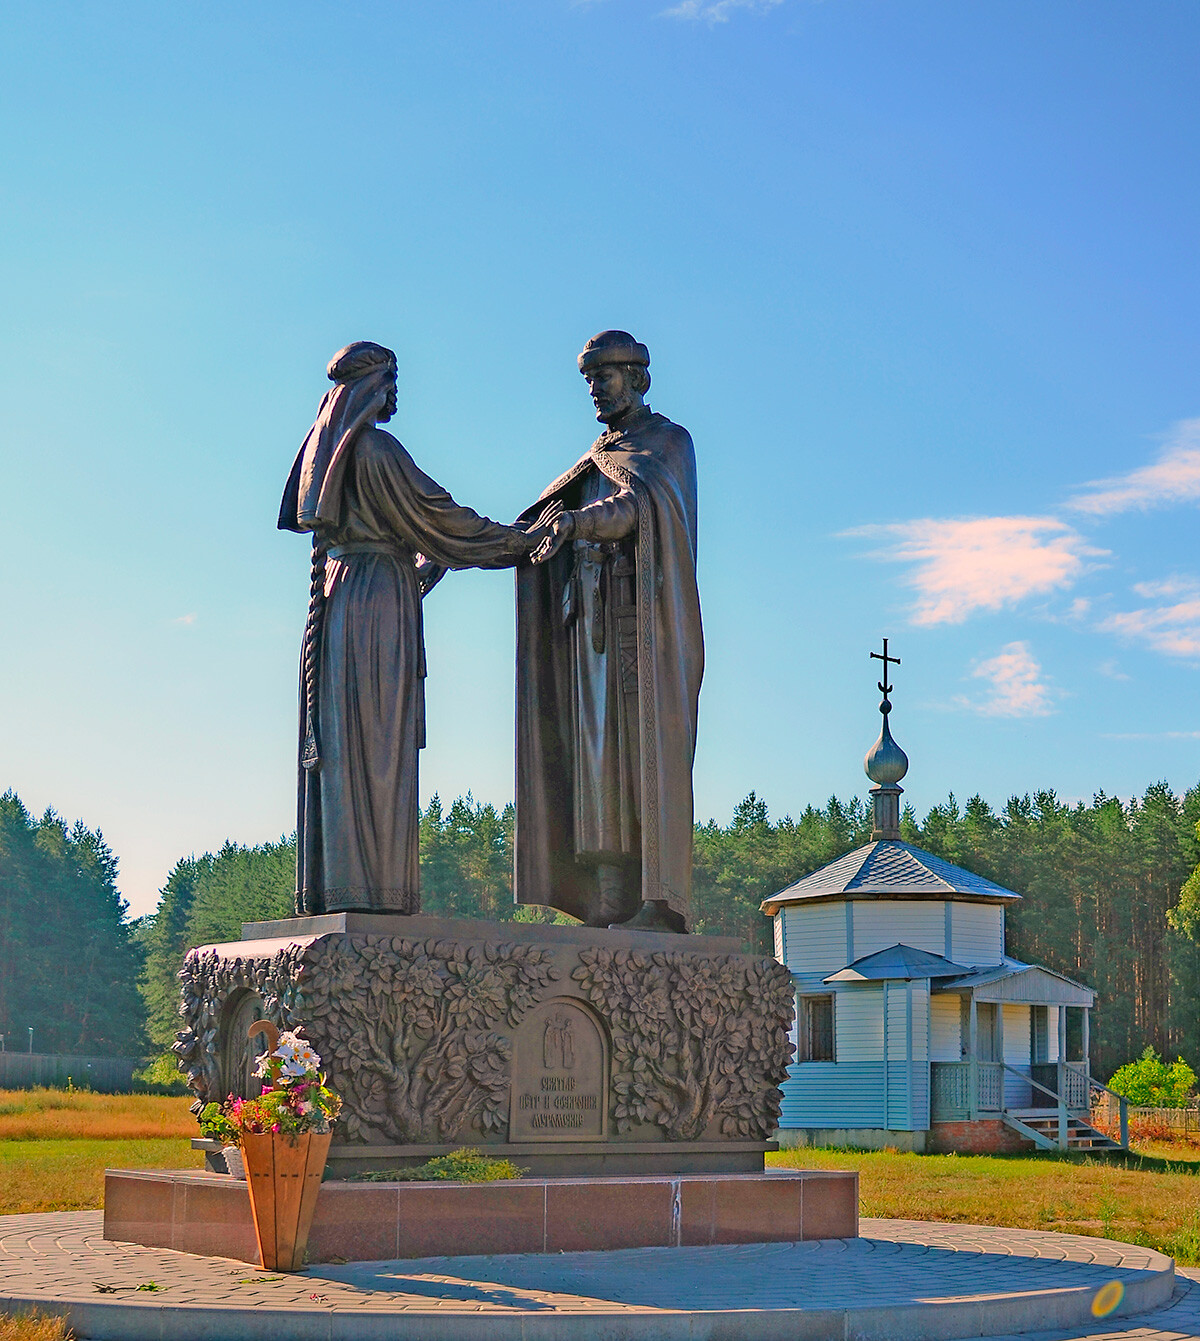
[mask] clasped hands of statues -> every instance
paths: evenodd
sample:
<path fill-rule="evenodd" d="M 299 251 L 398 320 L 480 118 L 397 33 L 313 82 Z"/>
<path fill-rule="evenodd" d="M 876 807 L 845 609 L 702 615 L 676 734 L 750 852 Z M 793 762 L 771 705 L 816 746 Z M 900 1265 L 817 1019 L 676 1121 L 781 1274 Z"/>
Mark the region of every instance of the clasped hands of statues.
<path fill-rule="evenodd" d="M 516 522 L 512 529 L 523 533 L 526 541 L 526 554 L 533 563 L 540 564 L 552 558 L 575 533 L 574 513 L 565 510 L 561 499 L 550 501 L 533 522 Z M 423 554 L 416 554 L 416 571 L 422 597 L 428 594 L 445 575 L 446 569 Z"/>
<path fill-rule="evenodd" d="M 524 529 L 530 545 L 529 558 L 535 564 L 544 563 L 553 557 L 566 542 L 571 539 L 575 531 L 574 514 L 565 510 L 561 500 L 553 499 L 543 510 L 533 522 L 524 527 L 518 522 L 517 529 Z"/>
<path fill-rule="evenodd" d="M 527 555 L 533 563 L 538 564 L 548 561 L 574 535 L 574 514 L 565 510 L 560 499 L 551 500 L 533 522 L 516 522 L 511 529 L 524 533 Z M 438 582 L 446 570 L 423 555 L 417 555 L 417 575 L 424 595 Z"/>

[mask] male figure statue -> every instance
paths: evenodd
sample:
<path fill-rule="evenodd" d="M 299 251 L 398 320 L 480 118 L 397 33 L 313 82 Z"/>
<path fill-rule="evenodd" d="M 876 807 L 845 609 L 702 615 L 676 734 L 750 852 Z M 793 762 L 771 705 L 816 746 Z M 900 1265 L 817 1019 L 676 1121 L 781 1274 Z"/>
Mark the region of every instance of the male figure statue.
<path fill-rule="evenodd" d="M 605 430 L 579 462 L 546 489 L 517 525 L 531 524 L 549 502 L 565 508 L 533 555 L 534 563 L 517 568 L 516 901 L 554 905 L 593 926 L 685 932 L 691 885 L 693 829 L 692 773 L 704 648 L 696 576 L 696 471 L 690 434 L 643 403 L 650 383 L 648 350 L 624 331 L 605 331 L 591 339 L 577 360 Z"/>

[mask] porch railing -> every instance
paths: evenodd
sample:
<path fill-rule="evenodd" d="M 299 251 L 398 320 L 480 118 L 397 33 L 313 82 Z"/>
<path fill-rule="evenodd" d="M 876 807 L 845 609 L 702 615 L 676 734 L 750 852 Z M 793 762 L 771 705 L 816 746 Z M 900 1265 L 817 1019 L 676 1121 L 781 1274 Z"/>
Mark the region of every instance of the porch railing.
<path fill-rule="evenodd" d="M 1069 1062 L 1031 1065 L 1025 1072 L 1003 1062 L 962 1061 L 931 1063 L 931 1118 L 936 1121 L 971 1119 L 982 1114 L 1000 1114 L 1030 1108 L 1053 1109 L 1058 1115 L 1059 1146 L 1066 1147 L 1069 1121 L 1072 1116 L 1090 1115 L 1093 1092 L 1103 1091 L 1118 1103 L 1120 1116 L 1120 1144 L 1128 1149 L 1128 1102 L 1090 1077 L 1087 1062 Z M 1017 1078 L 1033 1101 L 1026 1104 L 1007 1104 L 1004 1093 L 1006 1072 Z"/>

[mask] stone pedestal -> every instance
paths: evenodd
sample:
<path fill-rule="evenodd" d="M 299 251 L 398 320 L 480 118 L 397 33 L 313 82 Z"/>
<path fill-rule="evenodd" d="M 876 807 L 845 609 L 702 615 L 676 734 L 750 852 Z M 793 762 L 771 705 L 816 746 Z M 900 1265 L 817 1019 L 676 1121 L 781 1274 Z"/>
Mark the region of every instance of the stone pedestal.
<path fill-rule="evenodd" d="M 478 1184 L 325 1182 L 321 1185 L 309 1242 L 309 1261 L 359 1261 L 483 1254 L 545 1253 L 847 1238 L 858 1236 L 857 1174 L 849 1171 L 782 1171 L 732 1177 L 703 1174 L 666 1178 L 536 1179 Z M 259 1255 L 246 1185 L 229 1177 L 195 1171 L 106 1171 L 104 1238 L 255 1262 Z"/>
<path fill-rule="evenodd" d="M 244 925 L 242 941 L 193 949 L 182 970 L 185 1028 L 176 1047 L 200 1102 L 255 1092 L 246 1026 L 256 1018 L 269 1018 L 281 1028 L 304 1027 L 344 1105 L 329 1158 L 332 1176 L 417 1164 L 457 1146 L 480 1146 L 543 1176 L 759 1172 L 779 1115 L 780 1089 L 791 1054 L 792 986 L 789 973 L 771 958 L 740 953 L 736 940 L 418 916 L 343 913 Z"/>

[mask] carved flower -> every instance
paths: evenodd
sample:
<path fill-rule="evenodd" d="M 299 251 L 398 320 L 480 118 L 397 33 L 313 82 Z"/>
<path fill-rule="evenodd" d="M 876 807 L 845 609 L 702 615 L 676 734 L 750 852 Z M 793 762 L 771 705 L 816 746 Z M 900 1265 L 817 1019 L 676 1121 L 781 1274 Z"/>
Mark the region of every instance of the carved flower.
<path fill-rule="evenodd" d="M 498 1017 L 504 1010 L 504 984 L 499 974 L 492 967 L 483 967 L 460 959 L 449 964 L 449 977 L 444 989 L 449 1019 L 456 1025 L 481 1024 Z"/>

